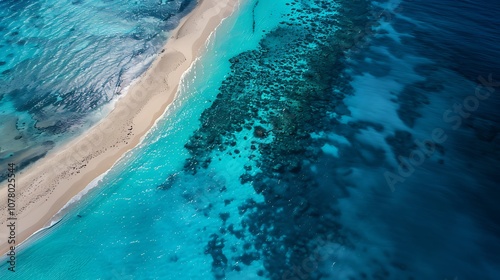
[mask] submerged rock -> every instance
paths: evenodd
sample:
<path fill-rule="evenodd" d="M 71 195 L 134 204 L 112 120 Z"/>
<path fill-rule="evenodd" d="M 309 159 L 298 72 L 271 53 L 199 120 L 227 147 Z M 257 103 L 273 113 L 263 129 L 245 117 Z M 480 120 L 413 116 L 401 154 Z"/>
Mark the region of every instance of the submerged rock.
<path fill-rule="evenodd" d="M 265 138 L 267 137 L 267 133 L 266 129 L 261 126 L 256 126 L 254 127 L 254 131 L 253 135 L 258 138 Z"/>

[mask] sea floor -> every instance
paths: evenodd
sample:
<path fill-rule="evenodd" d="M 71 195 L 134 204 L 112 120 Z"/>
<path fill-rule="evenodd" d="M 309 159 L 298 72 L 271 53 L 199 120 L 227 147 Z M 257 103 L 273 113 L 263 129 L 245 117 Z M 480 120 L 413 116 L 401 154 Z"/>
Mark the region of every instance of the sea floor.
<path fill-rule="evenodd" d="M 87 195 L 71 206 L 62 220 L 26 243 L 19 253 L 19 266 L 14 279 L 27 279 L 36 274 L 38 279 L 306 279 L 494 279 L 498 272 L 498 198 L 496 168 L 499 162 L 498 113 L 497 76 L 482 69 L 459 71 L 453 58 L 460 54 L 431 51 L 448 44 L 435 38 L 433 46 L 418 36 L 455 33 L 455 26 L 436 25 L 429 28 L 428 11 L 411 2 L 328 1 L 324 0 L 292 1 L 253 1 L 243 1 L 238 12 L 222 24 L 208 44 L 206 53 L 194 65 L 186 76 L 178 97 L 141 144 L 116 165 Z M 463 115 L 454 109 L 462 105 Z"/>

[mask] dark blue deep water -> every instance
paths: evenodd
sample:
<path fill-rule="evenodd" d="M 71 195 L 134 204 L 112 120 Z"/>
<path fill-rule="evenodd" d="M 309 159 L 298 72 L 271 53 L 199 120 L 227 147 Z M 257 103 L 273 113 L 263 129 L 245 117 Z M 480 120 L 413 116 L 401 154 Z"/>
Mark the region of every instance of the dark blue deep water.
<path fill-rule="evenodd" d="M 109 279 L 269 279 L 292 280 L 321 279 L 403 279 L 494 280 L 500 277 L 500 75 L 500 1 L 417 1 L 285 0 L 273 1 L 251 0 L 244 2 L 235 16 L 225 22 L 207 48 L 207 52 L 187 75 L 178 99 L 141 145 L 115 167 L 53 227 L 38 235 L 19 252 L 19 272 L 12 279 Z M 0 269 L 0 276 L 7 270 L 4 264 Z"/>
<path fill-rule="evenodd" d="M 500 10 L 500 1 L 402 1 L 391 14 L 383 12 L 381 25 L 367 43 L 351 56 L 348 63 L 355 96 L 345 98 L 352 117 L 363 119 L 356 129 L 348 122 L 351 147 L 339 152 L 338 160 L 325 156 L 320 164 L 322 172 L 331 174 L 331 170 L 339 170 L 324 179 L 323 186 L 343 185 L 341 196 L 346 197 L 342 209 L 354 212 L 343 223 L 347 230 L 352 223 L 361 236 L 355 243 L 359 249 L 375 252 L 368 261 L 382 267 L 381 263 L 392 263 L 392 268 L 383 267 L 377 277 L 372 269 L 352 279 L 497 279 L 500 274 L 500 205 L 500 177 L 497 170 L 500 165 L 500 82 L 500 67 L 498 58 L 500 54 L 500 20 L 497 15 Z M 431 139 L 433 131 L 440 131 L 442 143 L 424 141 Z M 357 170 L 344 178 L 340 184 L 338 176 Z M 389 193 L 384 192 L 384 187 L 391 189 Z M 419 151 L 426 153 L 423 160 Z"/>

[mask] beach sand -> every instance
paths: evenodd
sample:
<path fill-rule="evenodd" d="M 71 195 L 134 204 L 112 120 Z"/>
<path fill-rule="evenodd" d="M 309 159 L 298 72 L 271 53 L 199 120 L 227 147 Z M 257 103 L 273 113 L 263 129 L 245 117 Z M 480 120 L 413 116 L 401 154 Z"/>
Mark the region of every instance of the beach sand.
<path fill-rule="evenodd" d="M 132 84 L 126 95 L 118 100 L 114 109 L 102 120 L 83 135 L 55 151 L 50 152 L 47 156 L 26 169 L 16 173 L 15 205 L 16 227 L 16 246 L 49 223 L 56 213 L 72 198 L 80 192 L 93 180 L 107 171 L 126 153 L 139 144 L 142 138 L 162 115 L 175 97 L 182 76 L 201 53 L 209 37 L 219 24 L 234 11 L 238 3 L 236 0 L 199 0 L 196 7 L 182 19 L 178 27 L 171 32 L 163 51 L 144 74 Z M 0 254 L 6 254 L 12 244 L 8 244 L 9 230 L 7 226 L 8 211 L 7 206 L 7 181 L 0 186 Z"/>

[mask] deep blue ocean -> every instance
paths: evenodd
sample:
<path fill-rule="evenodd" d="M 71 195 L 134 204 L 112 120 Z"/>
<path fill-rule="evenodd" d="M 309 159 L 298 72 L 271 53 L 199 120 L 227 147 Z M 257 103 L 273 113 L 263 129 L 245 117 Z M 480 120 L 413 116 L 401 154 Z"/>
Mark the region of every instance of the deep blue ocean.
<path fill-rule="evenodd" d="M 186 74 L 177 99 L 141 144 L 65 208 L 51 227 L 40 232 L 18 249 L 16 272 L 9 272 L 5 257 L 0 266 L 0 279 L 388 279 L 492 280 L 500 278 L 500 138 L 500 16 L 500 1 L 454 1 L 244 0 L 235 14 L 224 21 L 206 46 L 205 53 Z M 58 123 L 62 118 L 51 109 L 54 104 L 67 104 L 63 113 L 88 124 L 83 112 L 112 105 L 113 95 L 144 70 L 175 22 L 165 21 L 158 3 L 87 0 L 78 2 L 53 2 L 79 16 L 71 26 L 82 26 L 97 33 L 111 30 L 109 22 L 84 17 L 74 5 L 104 6 L 124 23 L 116 23 L 116 36 L 102 35 L 77 44 L 90 55 L 110 47 L 115 60 L 102 62 L 96 55 L 78 78 L 54 66 L 61 64 L 60 54 L 72 40 L 62 35 L 50 50 L 57 59 L 47 72 L 41 72 L 29 62 L 12 62 L 7 55 L 22 56 L 29 43 L 12 45 L 15 29 L 8 16 L 1 18 L 3 41 L 0 56 L 3 63 L 1 83 L 6 119 L 25 114 L 28 123 Z M 3 6 L 16 7 L 20 15 L 38 8 L 38 1 L 0 1 L 1 13 L 9 15 Z M 154 42 L 133 37 L 134 27 L 149 30 Z M 166 13 L 183 14 L 178 2 L 165 2 Z M 81 88 L 100 90 L 69 94 L 69 87 L 78 80 Z M 18 78 L 21 82 L 4 82 L 31 68 L 31 78 Z M 137 44 L 150 45 L 132 59 L 129 52 Z M 46 29 L 45 41 L 54 36 L 60 24 Z M 26 130 L 36 141 L 47 138 Z M 35 27 L 18 26 L 19 34 Z M 66 77 L 63 84 L 56 82 L 59 76 Z M 134 4 L 145 9 L 137 13 Z"/>

